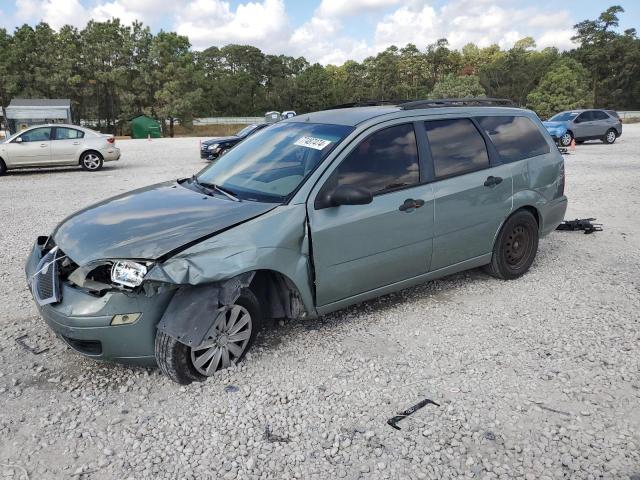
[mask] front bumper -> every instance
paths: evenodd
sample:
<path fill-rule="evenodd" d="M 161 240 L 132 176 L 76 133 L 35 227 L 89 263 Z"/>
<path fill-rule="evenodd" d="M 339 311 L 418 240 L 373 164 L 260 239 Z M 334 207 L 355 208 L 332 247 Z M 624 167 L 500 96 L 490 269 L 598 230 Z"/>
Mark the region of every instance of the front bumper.
<path fill-rule="evenodd" d="M 102 296 L 93 295 L 64 281 L 61 282 L 62 300 L 58 303 L 46 305 L 36 305 L 40 314 L 50 328 L 73 349 L 85 356 L 96 359 L 131 364 L 150 366 L 155 365 L 154 346 L 157 325 L 174 293 L 170 290 L 149 297 L 142 293 L 108 292 Z M 30 279 L 34 276 L 38 262 L 42 256 L 41 247 L 37 242 L 28 258 L 25 269 L 28 284 L 31 290 Z M 110 326 L 114 314 L 143 313 L 134 324 Z"/>
<path fill-rule="evenodd" d="M 217 159 L 220 155 L 220 151 L 223 150 L 219 147 L 213 150 L 208 150 L 205 145 L 205 147 L 200 149 L 200 158 L 203 159 L 211 161 Z"/>

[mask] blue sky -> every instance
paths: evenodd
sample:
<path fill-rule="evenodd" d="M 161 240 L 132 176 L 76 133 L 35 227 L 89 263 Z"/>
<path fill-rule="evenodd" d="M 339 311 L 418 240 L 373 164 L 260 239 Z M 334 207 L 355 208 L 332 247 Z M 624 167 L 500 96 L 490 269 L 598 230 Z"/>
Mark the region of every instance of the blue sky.
<path fill-rule="evenodd" d="M 64 24 L 71 24 L 81 28 L 89 19 L 102 20 L 117 16 L 126 23 L 138 19 L 156 31 L 160 29 L 172 30 L 189 37 L 194 48 L 202 49 L 212 45 L 221 46 L 230 43 L 244 43 L 254 45 L 267 52 L 303 56 L 312 61 L 339 64 L 350 58 L 360 60 L 393 44 L 400 46 L 410 42 L 422 48 L 440 38 L 447 37 L 452 46 L 458 48 L 469 42 L 485 46 L 495 43 L 508 49 L 519 38 L 533 36 L 539 47 L 555 46 L 561 49 L 571 48 L 572 25 L 582 20 L 595 18 L 611 4 L 620 4 L 626 11 L 621 17 L 621 29 L 640 26 L 640 1 L 632 0 L 607 2 L 592 0 L 554 0 L 313 0 L 309 1 L 283 0 L 0 0 L 0 26 L 11 30 L 24 23 L 35 24 L 42 20 L 57 28 Z"/>

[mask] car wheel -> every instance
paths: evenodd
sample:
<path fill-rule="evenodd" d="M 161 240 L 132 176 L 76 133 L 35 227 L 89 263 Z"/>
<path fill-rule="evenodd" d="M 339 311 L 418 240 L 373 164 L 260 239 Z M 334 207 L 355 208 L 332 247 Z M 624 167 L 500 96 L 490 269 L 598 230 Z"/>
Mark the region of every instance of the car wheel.
<path fill-rule="evenodd" d="M 528 271 L 536 255 L 538 246 L 538 224 L 532 213 L 526 210 L 520 210 L 507 219 L 501 230 L 495 243 L 491 263 L 485 269 L 494 277 L 508 280 L 518 278 Z"/>
<path fill-rule="evenodd" d="M 569 147 L 573 138 L 573 136 L 571 132 L 567 131 L 560 137 L 559 141 L 562 147 Z"/>
<path fill-rule="evenodd" d="M 88 171 L 96 171 L 100 170 L 103 166 L 103 159 L 99 153 L 95 152 L 87 152 L 82 155 L 80 162 L 82 168 Z"/>
<path fill-rule="evenodd" d="M 1 158 L 0 160 L 0 176 L 4 175 L 6 173 L 7 169 L 5 164 L 3 160 Z"/>
<path fill-rule="evenodd" d="M 617 138 L 617 134 L 615 130 L 613 129 L 609 129 L 606 133 L 603 138 L 603 142 L 607 144 L 613 144 Z"/>
<path fill-rule="evenodd" d="M 190 347 L 167 335 L 163 332 L 158 331 L 155 342 L 155 352 L 156 360 L 162 372 L 176 382 L 185 385 L 195 381 L 202 381 L 211 376 L 217 371 L 235 364 L 241 360 L 249 349 L 255 339 L 262 324 L 262 314 L 257 298 L 250 290 L 245 288 L 233 305 L 227 307 L 217 315 L 216 319 L 201 345 Z"/>

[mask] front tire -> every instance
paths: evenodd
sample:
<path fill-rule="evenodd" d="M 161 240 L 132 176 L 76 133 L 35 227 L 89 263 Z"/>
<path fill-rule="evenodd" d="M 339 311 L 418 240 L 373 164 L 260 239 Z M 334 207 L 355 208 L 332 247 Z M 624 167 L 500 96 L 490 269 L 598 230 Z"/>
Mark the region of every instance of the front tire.
<path fill-rule="evenodd" d="M 260 306 L 256 297 L 251 290 L 244 288 L 235 302 L 217 315 L 213 325 L 201 345 L 192 348 L 180 342 L 161 331 L 157 332 L 155 344 L 155 354 L 158 365 L 163 373 L 179 384 L 186 385 L 196 381 L 202 381 L 209 377 L 214 375 L 216 371 L 236 364 L 242 359 L 253 343 L 262 325 L 262 314 Z"/>
<path fill-rule="evenodd" d="M 1 158 L 0 160 L 0 176 L 4 175 L 6 173 L 7 169 L 7 168 L 3 160 Z"/>
<path fill-rule="evenodd" d="M 613 129 L 609 129 L 605 134 L 602 140 L 605 144 L 613 144 L 615 141 L 617 137 L 617 132 Z"/>
<path fill-rule="evenodd" d="M 574 137 L 570 131 L 567 131 L 560 137 L 559 142 L 562 147 L 569 147 Z"/>
<path fill-rule="evenodd" d="M 491 262 L 486 268 L 487 272 L 496 278 L 508 280 L 518 278 L 528 271 L 536 256 L 539 238 L 538 231 L 538 224 L 532 213 L 526 210 L 520 210 L 507 219 L 500 232 L 494 246 Z"/>
<path fill-rule="evenodd" d="M 99 153 L 95 152 L 86 152 L 81 156 L 80 163 L 83 169 L 89 171 L 97 171 L 103 168 L 103 158 Z"/>

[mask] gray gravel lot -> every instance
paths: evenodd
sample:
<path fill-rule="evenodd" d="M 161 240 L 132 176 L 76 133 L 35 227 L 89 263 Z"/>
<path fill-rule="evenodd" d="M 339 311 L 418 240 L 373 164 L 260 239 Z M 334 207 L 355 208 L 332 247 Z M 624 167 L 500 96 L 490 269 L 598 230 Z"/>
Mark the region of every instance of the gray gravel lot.
<path fill-rule="evenodd" d="M 37 314 L 24 280 L 23 263 L 36 235 L 49 233 L 63 217 L 90 203 L 139 186 L 192 174 L 205 164 L 198 159 L 198 138 L 118 141 L 124 158 L 95 174 L 77 169 L 11 173 L 0 179 L 0 474 L 12 478 L 45 478 L 213 478 L 412 478 L 616 478 L 640 479 L 640 125 L 628 125 L 613 147 L 594 142 L 581 145 L 566 159 L 569 218 L 593 216 L 604 223 L 605 231 L 591 235 L 558 231 L 543 240 L 531 272 L 512 282 L 497 281 L 476 270 L 443 279 L 318 319 L 268 326 L 243 364 L 203 383 L 181 388 L 153 370 L 94 363 L 70 351 L 49 332 Z M 389 427 L 385 420 L 426 397 L 441 405 L 429 405 L 399 423 L 400 432 Z M 37 356 L 22 349 L 15 339 L 26 334 L 28 344 L 49 350 Z"/>

